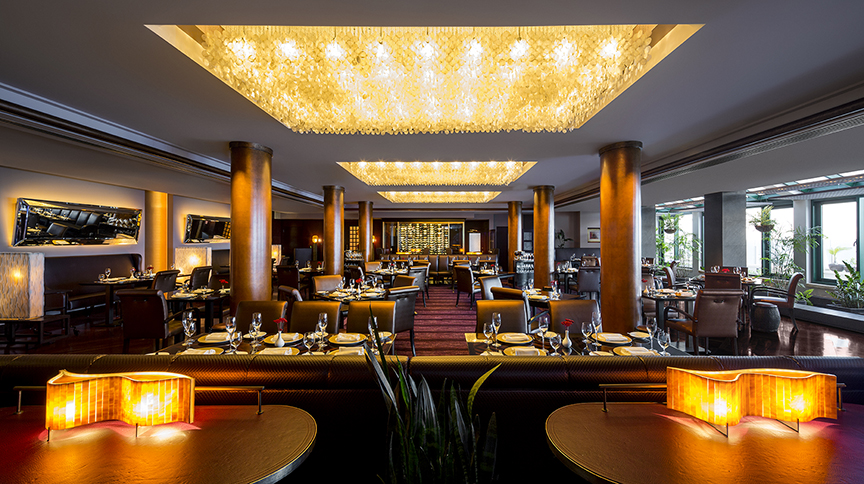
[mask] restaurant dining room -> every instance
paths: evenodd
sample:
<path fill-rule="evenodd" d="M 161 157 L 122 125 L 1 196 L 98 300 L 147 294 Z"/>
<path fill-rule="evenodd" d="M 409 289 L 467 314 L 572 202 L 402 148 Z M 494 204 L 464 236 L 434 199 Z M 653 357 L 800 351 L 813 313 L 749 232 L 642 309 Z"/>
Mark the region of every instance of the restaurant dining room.
<path fill-rule="evenodd" d="M 864 159 L 860 145 L 864 121 L 864 40 L 858 24 L 864 4 L 845 1 L 688 2 L 684 0 L 408 2 L 366 0 L 321 2 L 137 2 L 32 0 L 4 5 L 0 26 L 0 447 L 5 463 L 0 482 L 326 482 L 467 483 L 549 481 L 602 483 L 864 482 L 864 414 Z"/>

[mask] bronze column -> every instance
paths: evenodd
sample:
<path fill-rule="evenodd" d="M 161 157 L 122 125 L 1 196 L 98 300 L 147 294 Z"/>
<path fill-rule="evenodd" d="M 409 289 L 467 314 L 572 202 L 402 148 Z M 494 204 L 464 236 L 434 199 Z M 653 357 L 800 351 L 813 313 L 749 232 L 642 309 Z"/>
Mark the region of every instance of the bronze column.
<path fill-rule="evenodd" d="M 369 201 L 358 202 L 359 210 L 359 219 L 358 217 L 360 250 L 363 254 L 363 262 L 374 260 L 374 256 L 372 240 L 373 232 L 372 228 L 373 214 L 373 202 Z"/>
<path fill-rule="evenodd" d="M 156 272 L 168 269 L 169 237 L 169 211 L 168 194 L 163 192 L 145 191 L 145 214 L 144 218 L 145 246 L 145 253 L 143 270 L 151 264 Z"/>
<path fill-rule="evenodd" d="M 514 263 L 515 257 L 515 252 L 522 250 L 523 227 L 522 208 L 522 201 L 510 201 L 508 204 L 508 252 L 505 256 L 509 257 L 506 265 L 502 264 L 503 267 L 507 267 L 511 272 L 515 271 L 515 267 Z"/>
<path fill-rule="evenodd" d="M 640 264 L 641 242 L 641 165 L 642 143 L 637 141 L 625 141 L 606 146 L 599 151 L 601 166 L 600 193 L 601 211 L 601 309 L 604 331 L 624 333 L 633 330 L 639 319 L 640 285 L 641 269 Z"/>
<path fill-rule="evenodd" d="M 536 186 L 534 190 L 534 210 L 533 214 L 534 224 L 533 242 L 534 246 L 534 286 L 541 288 L 550 285 L 554 268 L 554 186 Z"/>
<path fill-rule="evenodd" d="M 332 275 L 343 275 L 343 258 L 344 244 L 343 240 L 344 224 L 344 188 L 340 186 L 324 186 L 324 236 L 323 259 L 325 266 L 325 274 Z"/>
<path fill-rule="evenodd" d="M 272 299 L 271 286 L 272 274 L 271 257 L 272 197 L 271 171 L 272 149 L 261 145 L 247 142 L 231 142 L 231 236 L 230 240 L 231 252 L 230 282 L 231 288 L 231 314 L 235 313 L 238 301 L 259 301 Z"/>

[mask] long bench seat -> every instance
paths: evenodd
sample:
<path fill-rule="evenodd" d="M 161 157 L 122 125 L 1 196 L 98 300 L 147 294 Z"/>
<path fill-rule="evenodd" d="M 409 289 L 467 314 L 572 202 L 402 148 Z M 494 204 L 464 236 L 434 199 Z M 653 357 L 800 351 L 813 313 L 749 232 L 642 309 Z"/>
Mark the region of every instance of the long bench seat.
<path fill-rule="evenodd" d="M 141 255 L 129 253 L 82 256 L 45 257 L 45 266 L 44 277 L 46 296 L 46 311 L 73 311 L 105 304 L 105 290 L 98 286 L 84 286 L 80 283 L 96 281 L 98 277 L 106 268 L 110 268 L 112 272 L 112 277 L 129 276 L 132 269 L 141 270 Z"/>
<path fill-rule="evenodd" d="M 0 357 L 0 398 L 4 407 L 16 405 L 18 395 L 11 389 L 18 385 L 43 385 L 61 369 L 81 373 L 100 373 L 138 371 L 170 371 L 194 377 L 198 386 L 264 385 L 263 403 L 292 405 L 310 412 L 319 424 L 319 435 L 313 455 L 297 472 L 309 478 L 326 475 L 327 479 L 357 478 L 366 483 L 370 470 L 385 470 L 387 417 L 384 400 L 363 356 L 324 357 L 164 355 L 4 355 Z M 413 378 L 424 377 L 436 394 L 446 380 L 456 382 L 465 394 L 476 379 L 497 364 L 502 364 L 484 384 L 474 404 L 484 424 L 493 410 L 498 420 L 498 470 L 504 482 L 532 479 L 574 478 L 551 454 L 545 442 L 544 419 L 557 408 L 573 403 L 602 401 L 601 383 L 665 383 L 666 366 L 706 370 L 722 370 L 748 368 L 786 368 L 831 373 L 848 386 L 843 392 L 844 402 L 864 404 L 864 359 L 844 357 L 697 357 L 609 358 L 575 357 L 566 358 L 451 356 L 398 357 Z M 202 391 L 195 396 L 198 405 L 256 404 L 256 394 L 242 391 Z M 663 392 L 622 391 L 610 396 L 611 401 L 664 401 Z M 25 395 L 25 404 L 43 404 L 43 395 Z M 622 449 L 623 457 L 639 449 Z M 603 438 L 586 434 L 585 438 Z"/>

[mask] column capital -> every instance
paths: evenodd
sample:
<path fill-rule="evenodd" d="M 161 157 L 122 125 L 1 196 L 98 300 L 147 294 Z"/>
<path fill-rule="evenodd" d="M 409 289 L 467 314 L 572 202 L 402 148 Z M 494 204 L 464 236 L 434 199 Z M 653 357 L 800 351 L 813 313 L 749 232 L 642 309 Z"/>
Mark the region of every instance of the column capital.
<path fill-rule="evenodd" d="M 266 146 L 257 143 L 241 141 L 233 141 L 229 143 L 229 149 L 241 148 L 246 149 L 251 149 L 264 152 L 272 156 L 273 154 L 273 150 Z"/>
<path fill-rule="evenodd" d="M 612 150 L 622 149 L 629 148 L 642 149 L 643 145 L 641 141 L 623 141 L 610 144 L 603 147 L 599 150 L 599 155 L 601 156 L 605 153 Z"/>

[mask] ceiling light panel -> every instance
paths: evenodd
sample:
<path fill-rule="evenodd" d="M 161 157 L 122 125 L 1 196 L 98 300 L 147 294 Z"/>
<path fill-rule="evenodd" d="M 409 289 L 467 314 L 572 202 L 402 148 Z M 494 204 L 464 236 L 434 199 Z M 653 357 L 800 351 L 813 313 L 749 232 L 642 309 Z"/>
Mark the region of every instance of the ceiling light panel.
<path fill-rule="evenodd" d="M 377 193 L 393 203 L 486 203 L 492 200 L 501 193 L 497 191 L 380 191 Z"/>
<path fill-rule="evenodd" d="M 537 162 L 512 161 L 468 162 L 387 162 L 383 161 L 373 162 L 360 162 L 336 162 L 342 167 L 367 185 L 374 186 L 462 186 L 479 185 L 506 186 L 520 177 Z"/>

